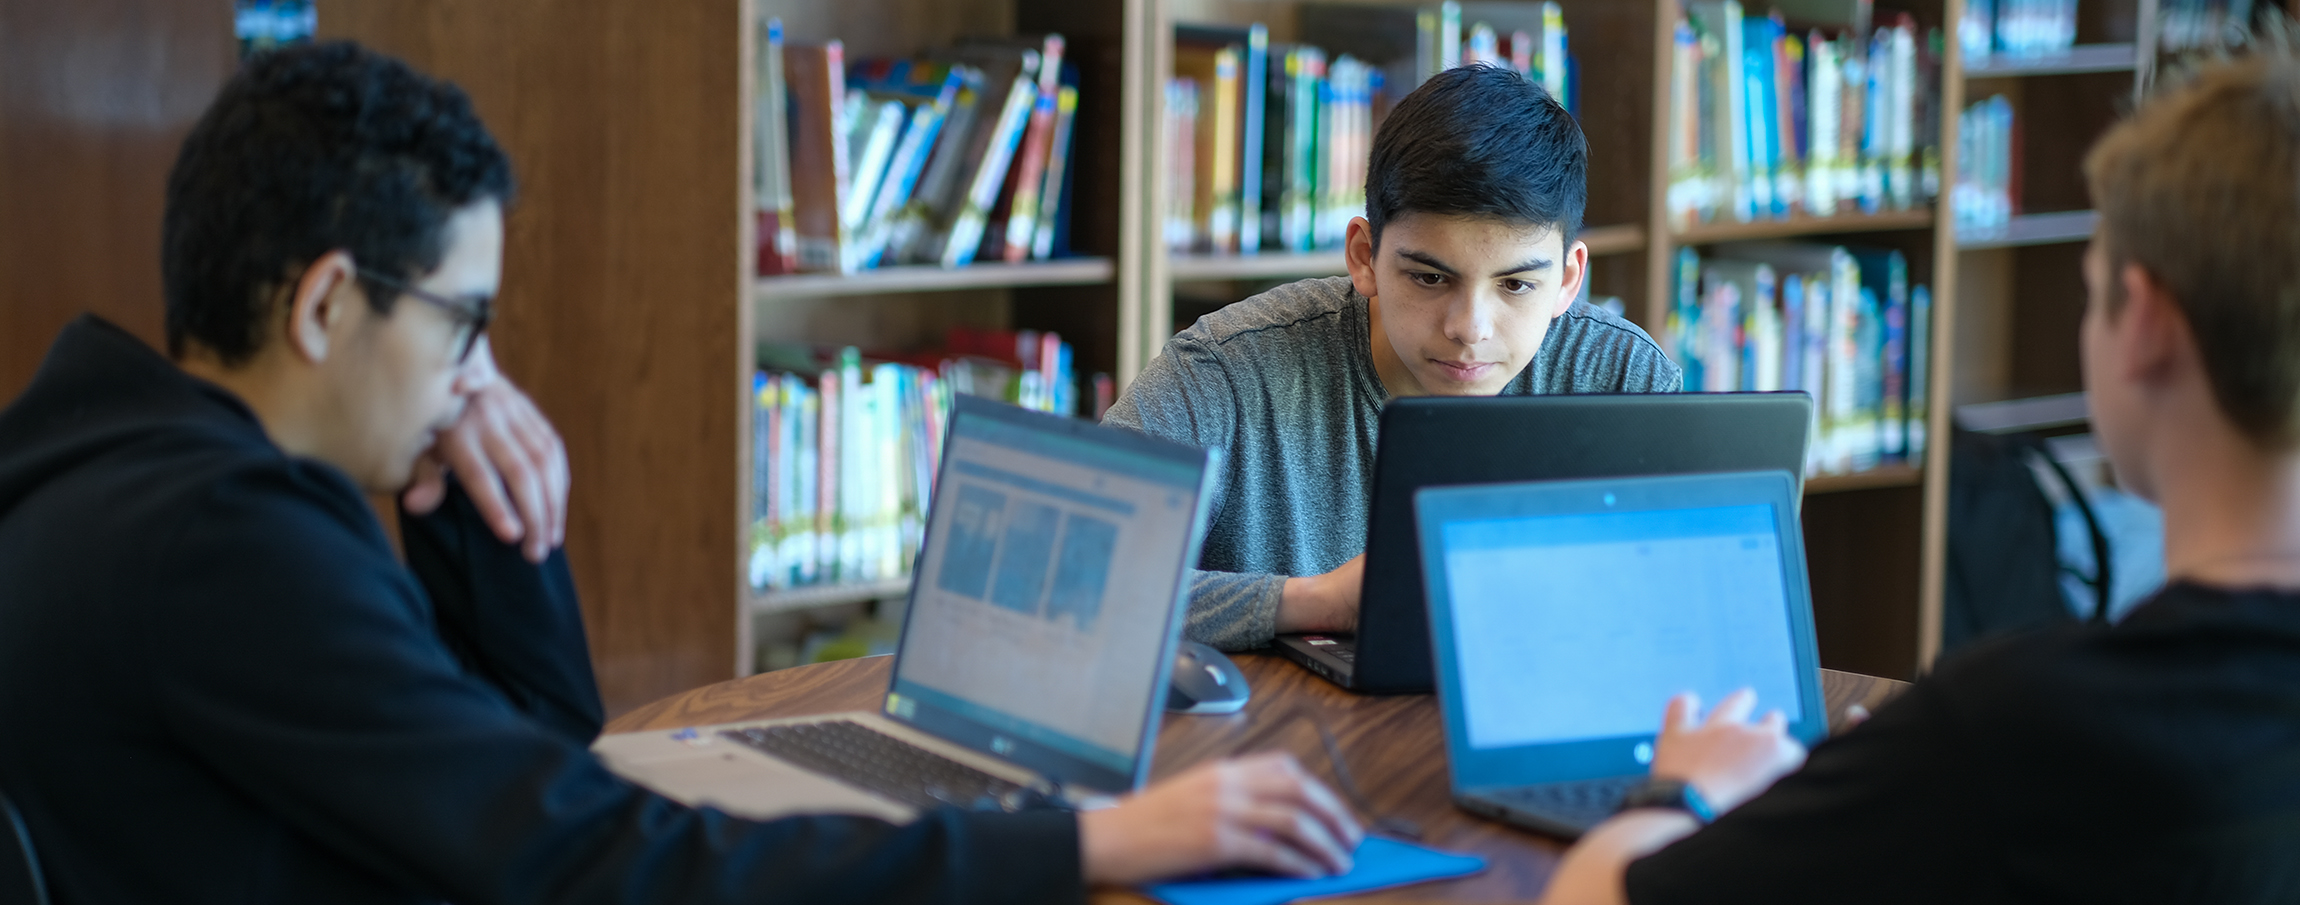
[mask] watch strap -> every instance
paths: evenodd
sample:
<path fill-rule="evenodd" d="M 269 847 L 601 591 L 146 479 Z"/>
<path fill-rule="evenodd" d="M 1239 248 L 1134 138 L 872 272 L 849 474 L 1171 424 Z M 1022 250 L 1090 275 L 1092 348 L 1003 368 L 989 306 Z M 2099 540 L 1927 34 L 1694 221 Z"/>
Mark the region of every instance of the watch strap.
<path fill-rule="evenodd" d="M 1626 791 L 1616 813 L 1637 809 L 1652 808 L 1676 810 L 1690 815 L 1704 826 L 1716 819 L 1714 811 L 1704 797 L 1691 784 L 1675 779 L 1649 777 Z"/>

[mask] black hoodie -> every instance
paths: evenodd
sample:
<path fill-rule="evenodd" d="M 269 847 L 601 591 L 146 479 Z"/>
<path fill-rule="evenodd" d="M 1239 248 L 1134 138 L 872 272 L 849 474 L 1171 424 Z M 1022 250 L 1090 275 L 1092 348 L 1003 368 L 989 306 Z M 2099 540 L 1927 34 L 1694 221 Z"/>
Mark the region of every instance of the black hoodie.
<path fill-rule="evenodd" d="M 0 415 L 0 785 L 24 813 L 57 905 L 94 902 L 855 902 L 1069 901 L 1081 898 L 1075 818 L 1060 812 L 989 816 L 942 810 L 901 829 L 863 818 L 796 818 L 758 824 L 679 805 L 614 778 L 586 749 L 602 722 L 572 584 L 559 554 L 539 569 L 493 538 L 460 491 L 434 516 L 403 519 L 404 567 L 356 485 L 332 466 L 281 452 L 235 395 L 187 375 L 130 335 L 92 316 L 63 331 L 29 389 Z"/>

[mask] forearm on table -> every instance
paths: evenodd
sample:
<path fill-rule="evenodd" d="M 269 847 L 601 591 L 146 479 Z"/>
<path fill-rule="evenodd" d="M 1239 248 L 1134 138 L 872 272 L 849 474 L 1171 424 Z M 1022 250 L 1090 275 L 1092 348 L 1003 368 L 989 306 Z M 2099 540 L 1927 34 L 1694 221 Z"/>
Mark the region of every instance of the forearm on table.
<path fill-rule="evenodd" d="M 1541 900 L 1542 905 L 1627 905 L 1625 882 L 1627 865 L 1696 831 L 1700 825 L 1689 815 L 1673 811 L 1648 809 L 1631 811 L 1608 820 L 1581 838 L 1562 859 Z"/>
<path fill-rule="evenodd" d="M 1193 570 L 1190 574 L 1190 591 L 1185 637 L 1224 650 L 1243 650 L 1268 645 L 1275 636 L 1277 615 L 1286 578 L 1279 575 L 1259 573 L 1236 573 Z"/>
<path fill-rule="evenodd" d="M 470 672 L 495 686 L 514 706 L 578 744 L 588 744 L 603 727 L 604 713 L 592 667 L 581 613 L 563 551 L 554 551 L 541 565 L 526 561 L 518 548 L 497 538 L 455 478 L 449 477 L 446 497 L 436 509 L 421 516 L 402 510 L 399 520 L 407 564 L 431 599 L 438 635 Z"/>

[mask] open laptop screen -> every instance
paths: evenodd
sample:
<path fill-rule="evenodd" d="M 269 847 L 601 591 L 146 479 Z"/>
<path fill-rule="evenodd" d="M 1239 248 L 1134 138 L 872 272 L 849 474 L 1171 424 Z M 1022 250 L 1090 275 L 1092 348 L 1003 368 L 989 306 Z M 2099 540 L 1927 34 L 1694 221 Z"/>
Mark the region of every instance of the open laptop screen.
<path fill-rule="evenodd" d="M 886 711 L 891 716 L 1032 767 L 1055 778 L 1113 791 L 1131 788 L 1147 768 L 1146 742 L 1165 692 L 1184 570 L 1194 551 L 1206 454 L 1136 434 L 960 398 L 935 495 Z"/>
<path fill-rule="evenodd" d="M 1778 709 L 1790 718 L 1793 733 L 1807 738 L 1822 723 L 1792 479 L 1785 472 L 1627 478 L 1425 489 L 1416 494 L 1425 562 L 1438 564 L 1429 578 L 1433 637 L 1438 642 L 1439 690 L 1447 709 L 1449 743 L 1459 760 L 1532 753 L 1544 773 L 1514 782 L 1565 780 L 1639 771 L 1669 697 L 1692 690 L 1709 706 L 1740 687 L 1754 688 L 1759 712 Z"/>
<path fill-rule="evenodd" d="M 1457 602 L 1454 619 L 1470 745 L 1481 749 L 1652 732 L 1663 702 L 1678 692 L 1693 691 L 1711 703 L 1740 687 L 1755 687 L 1760 707 L 1798 714 L 1800 701 L 1776 527 L 1770 506 L 1746 505 L 1694 509 L 1524 517 L 1450 523 L 1444 526 L 1445 563 Z"/>

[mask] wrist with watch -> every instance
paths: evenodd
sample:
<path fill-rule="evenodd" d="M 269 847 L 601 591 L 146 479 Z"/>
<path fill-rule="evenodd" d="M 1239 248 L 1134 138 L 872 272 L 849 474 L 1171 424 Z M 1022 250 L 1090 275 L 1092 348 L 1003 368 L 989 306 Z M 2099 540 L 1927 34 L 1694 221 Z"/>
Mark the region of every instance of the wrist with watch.
<path fill-rule="evenodd" d="M 1707 825 L 1715 819 L 1716 813 L 1709 803 L 1694 786 L 1681 780 L 1656 777 L 1649 777 L 1627 790 L 1615 813 L 1648 808 L 1675 810 L 1691 815 L 1700 825 Z"/>

